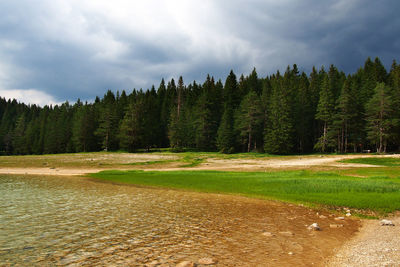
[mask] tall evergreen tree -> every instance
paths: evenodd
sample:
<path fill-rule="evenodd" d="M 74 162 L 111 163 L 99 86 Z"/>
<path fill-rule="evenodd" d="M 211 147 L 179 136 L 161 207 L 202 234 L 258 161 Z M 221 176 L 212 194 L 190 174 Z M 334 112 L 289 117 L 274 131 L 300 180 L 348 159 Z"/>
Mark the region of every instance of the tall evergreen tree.
<path fill-rule="evenodd" d="M 282 78 L 279 73 L 273 78 L 272 85 L 272 92 L 268 112 L 268 121 L 265 129 L 264 142 L 264 148 L 266 152 L 274 154 L 288 154 L 293 152 L 293 140 L 292 140 L 294 128 L 293 127 L 293 122 L 291 117 L 290 96 L 288 89 L 283 86 Z"/>
<path fill-rule="evenodd" d="M 116 105 L 116 100 L 114 94 L 109 90 L 106 95 L 105 95 L 99 108 L 99 114 L 100 116 L 99 121 L 99 125 L 96 131 L 96 136 L 98 136 L 101 141 L 102 147 L 105 151 L 112 150 L 116 149 L 118 144 L 117 134 L 118 124 L 118 119 Z"/>
<path fill-rule="evenodd" d="M 320 97 L 317 109 L 316 119 L 317 119 L 323 122 L 323 132 L 318 142 L 315 146 L 316 149 L 326 153 L 329 144 L 328 133 L 328 127 L 330 127 L 332 122 L 334 111 L 334 99 L 333 94 L 330 89 L 329 81 L 329 77 L 326 75 L 323 80 L 320 93 Z"/>
<path fill-rule="evenodd" d="M 389 93 L 390 89 L 383 83 L 378 83 L 375 89 L 375 93 L 368 103 L 366 107 L 367 119 L 367 127 L 368 139 L 372 142 L 376 144 L 377 152 L 379 153 L 386 152 L 386 149 L 388 141 L 392 136 L 392 132 L 391 131 L 393 127 L 392 112 L 392 99 Z"/>
<path fill-rule="evenodd" d="M 246 151 L 249 152 L 253 149 L 257 151 L 257 143 L 258 145 L 262 144 L 262 137 L 264 117 L 264 113 L 260 98 L 255 91 L 250 91 L 246 97 L 245 97 L 236 113 L 235 127 L 239 133 L 242 143 L 246 145 Z"/>
<path fill-rule="evenodd" d="M 235 133 L 234 128 L 234 113 L 239 103 L 240 99 L 236 77 L 232 69 L 225 82 L 223 97 L 224 95 L 224 109 L 220 125 L 218 130 L 217 145 L 220 152 L 227 153 L 231 153 L 235 151 L 236 143 Z"/>

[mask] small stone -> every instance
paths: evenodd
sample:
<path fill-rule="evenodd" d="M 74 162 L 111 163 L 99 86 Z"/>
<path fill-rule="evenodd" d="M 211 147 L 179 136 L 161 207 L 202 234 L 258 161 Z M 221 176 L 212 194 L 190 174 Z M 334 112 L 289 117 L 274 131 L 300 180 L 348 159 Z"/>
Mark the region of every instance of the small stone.
<path fill-rule="evenodd" d="M 280 232 L 278 233 L 284 236 L 293 236 L 294 234 L 292 232 L 288 231 L 283 231 L 285 232 Z"/>
<path fill-rule="evenodd" d="M 343 224 L 330 224 L 330 228 L 338 228 L 343 227 Z"/>
<path fill-rule="evenodd" d="M 263 232 L 262 235 L 267 237 L 271 237 L 275 235 L 270 232 Z"/>
<path fill-rule="evenodd" d="M 198 263 L 202 265 L 211 265 L 217 263 L 211 258 L 202 258 L 198 260 Z"/>
<path fill-rule="evenodd" d="M 348 212 L 347 214 L 346 212 L 346 216 L 349 217 L 351 216 L 351 213 Z"/>
<path fill-rule="evenodd" d="M 380 225 L 383 226 L 395 226 L 393 222 L 389 220 L 383 219 L 382 221 L 381 219 Z"/>
<path fill-rule="evenodd" d="M 193 262 L 189 261 L 183 261 L 179 263 L 175 266 L 178 267 L 192 267 L 196 266 Z"/>
<path fill-rule="evenodd" d="M 310 225 L 306 228 L 309 230 L 319 231 L 321 230 L 320 226 L 316 223 L 314 223 Z"/>
<path fill-rule="evenodd" d="M 340 220 L 344 220 L 346 218 L 342 217 L 338 217 L 333 220 L 339 221 Z"/>
<path fill-rule="evenodd" d="M 288 255 L 293 255 L 295 253 L 291 252 L 288 252 Z"/>
<path fill-rule="evenodd" d="M 319 218 L 322 219 L 326 219 L 328 217 L 324 215 L 320 215 Z"/>

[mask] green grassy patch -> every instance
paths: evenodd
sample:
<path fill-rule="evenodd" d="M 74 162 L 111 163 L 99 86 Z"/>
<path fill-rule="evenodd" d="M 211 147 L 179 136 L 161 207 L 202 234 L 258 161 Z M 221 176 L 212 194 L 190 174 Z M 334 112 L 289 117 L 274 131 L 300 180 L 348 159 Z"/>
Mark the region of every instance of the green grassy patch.
<path fill-rule="evenodd" d="M 358 158 L 343 160 L 340 162 L 347 163 L 354 163 L 365 164 L 383 166 L 393 167 L 396 166 L 400 166 L 400 158 L 396 158 L 386 157 L 385 158 L 379 157 L 371 157 L 367 158 Z"/>
<path fill-rule="evenodd" d="M 344 176 L 331 172 L 287 171 L 277 172 L 230 172 L 208 171 L 175 171 L 171 172 L 145 171 L 105 171 L 89 176 L 112 182 L 189 190 L 203 192 L 237 194 L 246 196 L 280 200 L 299 203 L 307 203 L 311 205 L 342 206 L 359 209 L 376 211 L 385 213 L 400 210 L 400 179 L 362 178 Z"/>
<path fill-rule="evenodd" d="M 158 160 L 154 161 L 149 161 L 139 162 L 127 163 L 123 165 L 138 166 L 143 166 L 159 164 L 164 164 L 166 163 L 173 162 L 176 160 Z"/>

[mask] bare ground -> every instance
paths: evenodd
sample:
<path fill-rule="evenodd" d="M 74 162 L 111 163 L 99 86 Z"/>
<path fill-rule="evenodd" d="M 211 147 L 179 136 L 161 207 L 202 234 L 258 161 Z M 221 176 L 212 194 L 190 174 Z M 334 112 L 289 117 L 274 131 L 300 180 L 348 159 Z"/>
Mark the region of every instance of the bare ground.
<path fill-rule="evenodd" d="M 184 168 L 182 162 L 179 162 L 179 156 L 158 154 L 144 154 L 114 153 L 106 154 L 102 153 L 96 154 L 87 154 L 55 155 L 43 156 L 3 157 L 4 161 L 0 162 L 0 173 L 5 174 L 25 174 L 48 175 L 81 175 L 89 173 L 94 173 L 105 170 L 119 169 L 120 170 L 135 170 L 133 169 L 166 171 L 179 170 L 213 170 L 236 171 L 263 171 L 271 169 L 275 170 L 284 169 L 306 169 L 312 167 L 335 168 L 372 167 L 380 167 L 374 165 L 347 163 L 339 163 L 340 160 L 364 157 L 370 157 L 373 155 L 349 155 L 303 156 L 254 158 L 236 159 L 208 158 L 197 166 Z M 400 157 L 400 155 L 386 155 L 378 156 L 374 155 L 373 157 Z M 148 162 L 154 163 L 147 165 Z"/>

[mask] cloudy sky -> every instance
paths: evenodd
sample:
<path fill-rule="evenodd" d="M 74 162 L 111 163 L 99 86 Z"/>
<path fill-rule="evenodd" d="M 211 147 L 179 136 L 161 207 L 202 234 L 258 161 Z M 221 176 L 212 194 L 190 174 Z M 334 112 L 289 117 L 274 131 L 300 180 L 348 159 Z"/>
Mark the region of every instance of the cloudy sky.
<path fill-rule="evenodd" d="M 388 69 L 394 59 L 400 62 L 400 1 L 396 0 L 246 0 L 160 0 L 156 1 L 112 0 L 1 0 L 0 5 L 0 96 L 38 104 L 56 103 L 68 100 L 73 102 L 78 98 L 89 101 L 104 94 L 107 89 L 129 91 L 134 88 L 148 88 L 154 84 L 157 88 L 162 77 L 168 79 L 182 75 L 186 83 L 193 81 L 203 82 L 208 72 L 218 79 L 224 79 L 232 68 L 236 74 L 248 74 L 255 66 L 259 75 L 263 77 L 294 63 L 308 73 L 313 65 L 317 66 L 333 64 L 348 73 L 352 73 L 363 64 L 367 57 L 379 57 Z"/>

